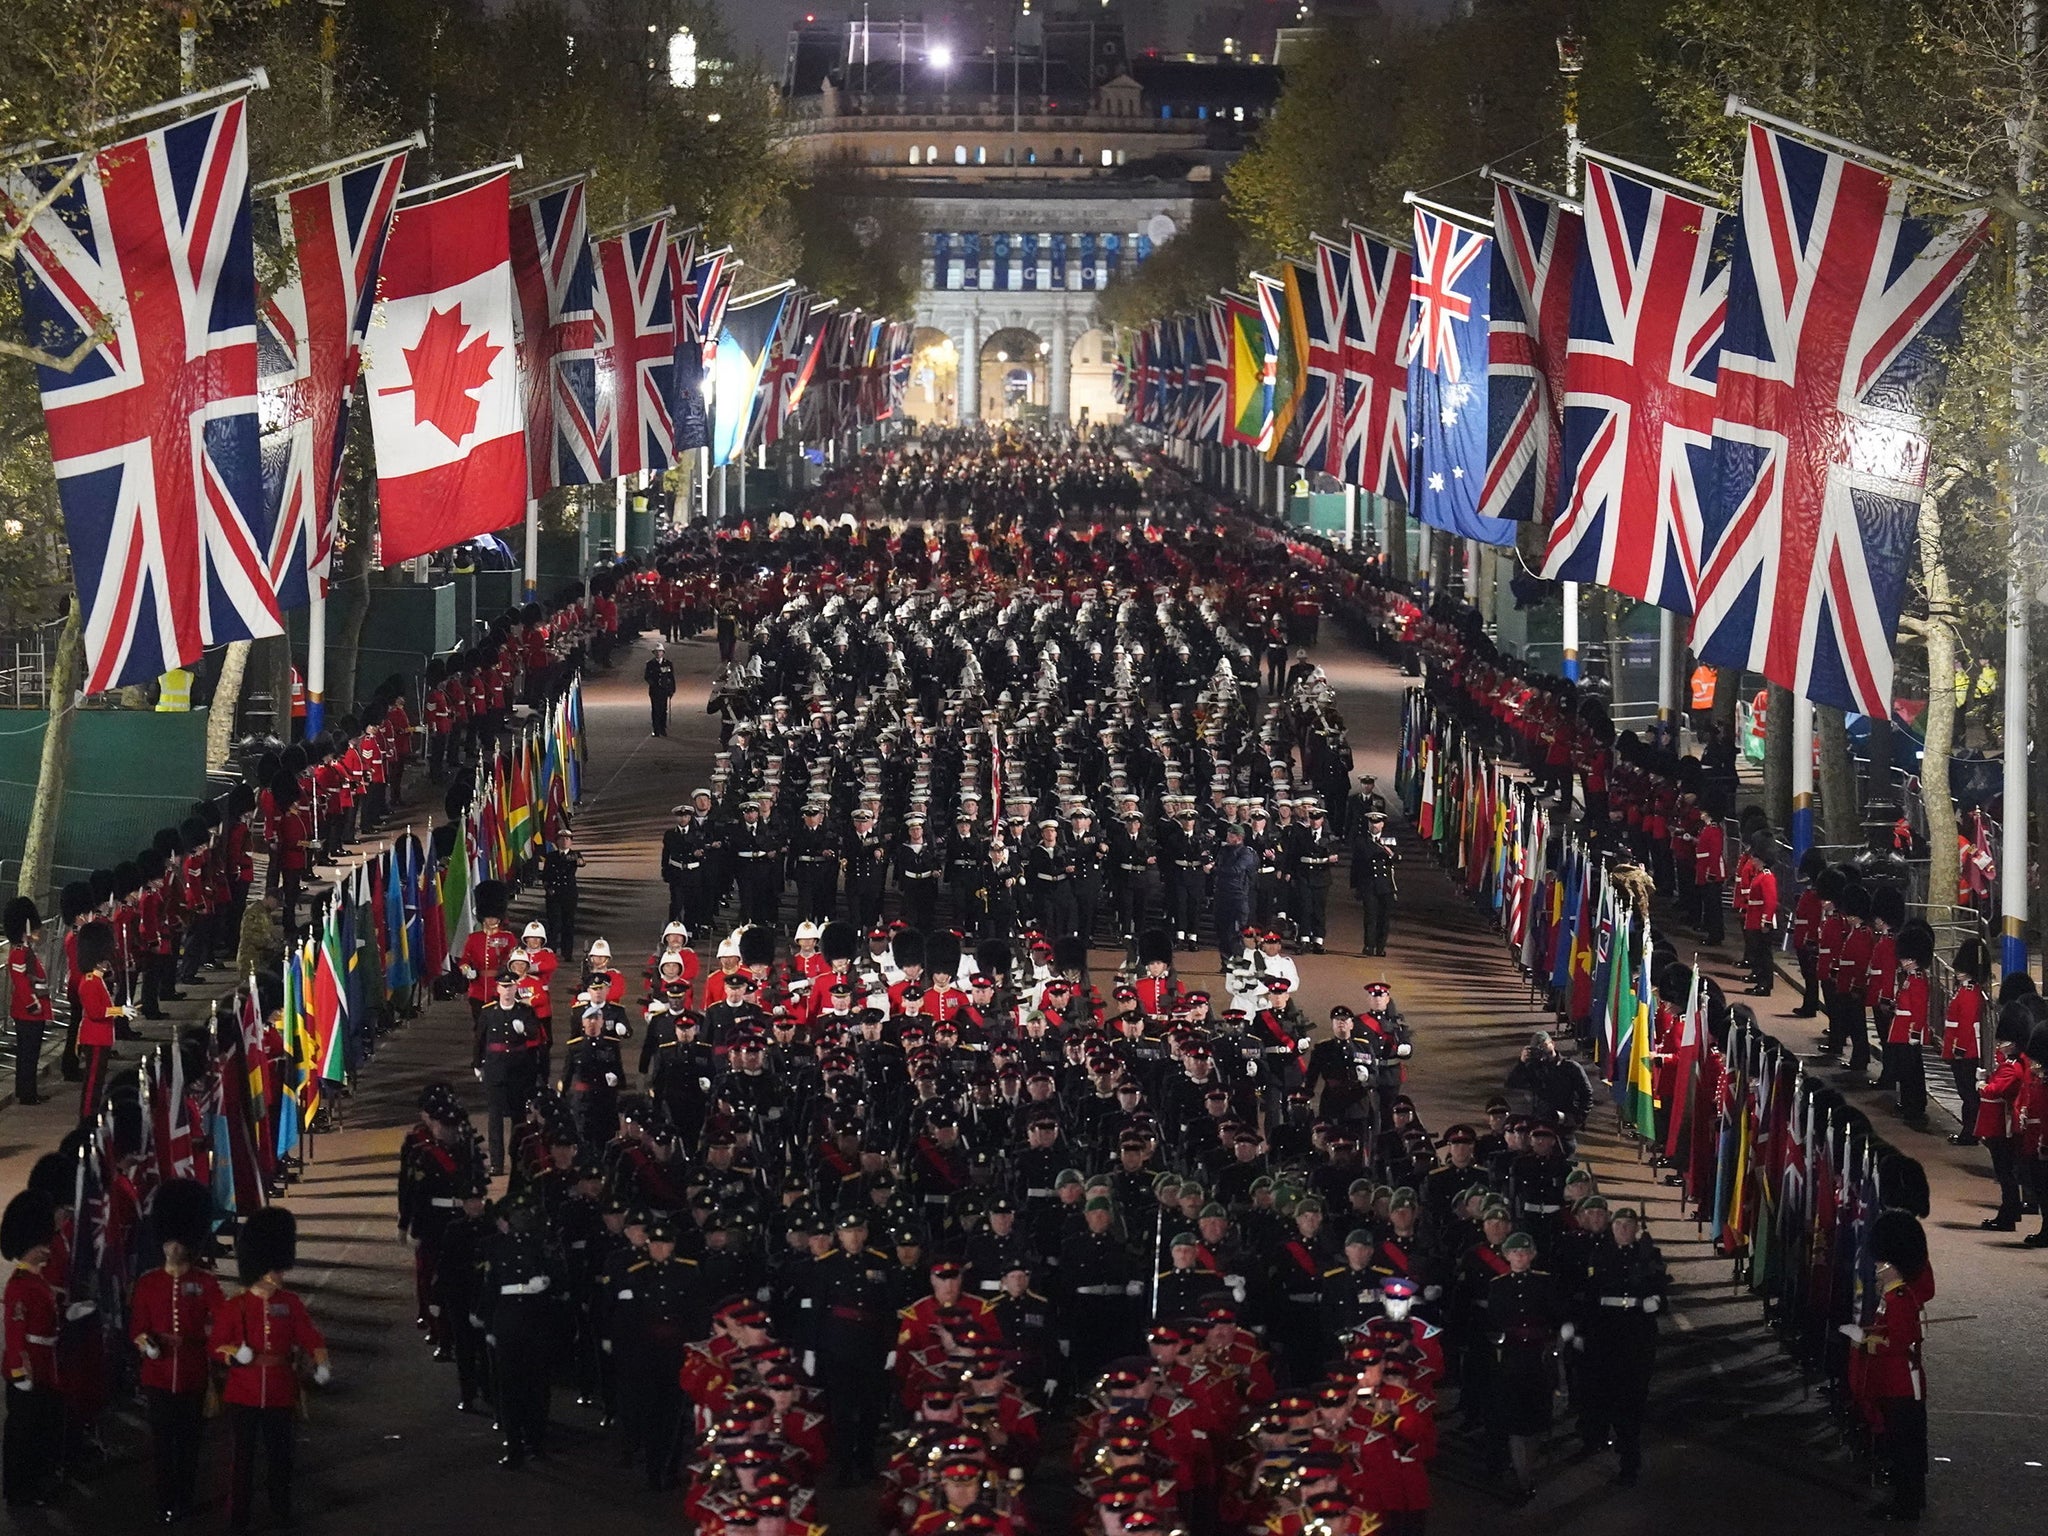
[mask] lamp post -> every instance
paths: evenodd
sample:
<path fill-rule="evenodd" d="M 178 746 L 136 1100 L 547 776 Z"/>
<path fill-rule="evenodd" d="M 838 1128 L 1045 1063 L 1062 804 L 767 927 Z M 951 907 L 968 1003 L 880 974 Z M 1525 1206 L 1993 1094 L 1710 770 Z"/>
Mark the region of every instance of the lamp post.
<path fill-rule="evenodd" d="M 1568 196 L 1577 196 L 1579 149 L 1578 98 L 1579 78 L 1584 68 L 1584 43 L 1570 23 L 1556 41 L 1559 74 L 1563 81 L 1563 125 L 1565 141 L 1565 191 Z M 1561 584 L 1561 674 L 1566 680 L 1577 681 L 1581 674 L 1579 655 L 1579 591 L 1577 582 L 1566 581 Z"/>

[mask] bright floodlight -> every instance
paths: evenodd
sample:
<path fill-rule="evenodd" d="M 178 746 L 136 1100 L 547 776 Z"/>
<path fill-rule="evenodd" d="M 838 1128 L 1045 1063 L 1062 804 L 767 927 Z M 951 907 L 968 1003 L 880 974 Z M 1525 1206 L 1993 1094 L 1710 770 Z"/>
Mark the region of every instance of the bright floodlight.
<path fill-rule="evenodd" d="M 941 44 L 932 48 L 928 57 L 931 64 L 942 71 L 950 68 L 953 58 L 952 50 L 949 46 Z"/>

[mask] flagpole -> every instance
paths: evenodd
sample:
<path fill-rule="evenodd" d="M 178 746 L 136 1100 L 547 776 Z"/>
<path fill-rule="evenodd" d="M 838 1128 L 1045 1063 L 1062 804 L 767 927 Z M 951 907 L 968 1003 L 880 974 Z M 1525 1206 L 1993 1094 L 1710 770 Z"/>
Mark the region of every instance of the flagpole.
<path fill-rule="evenodd" d="M 406 138 L 354 154 L 334 159 L 296 172 L 288 173 L 258 183 L 251 189 L 253 193 L 264 193 L 302 182 L 312 182 L 330 174 L 343 172 L 401 152 L 425 147 L 424 133 L 417 130 Z"/>
<path fill-rule="evenodd" d="M 1795 694 L 1790 738 L 1792 803 L 1791 842 L 1795 868 L 1814 844 L 1814 772 L 1813 749 L 1814 717 L 1812 700 Z"/>
<path fill-rule="evenodd" d="M 1491 216 L 1476 214 L 1428 199 L 1412 192 L 1404 193 L 1403 203 L 1419 208 L 1460 225 L 1469 231 L 1491 236 L 1496 232 Z"/>
<path fill-rule="evenodd" d="M 1676 713 L 1678 692 L 1677 663 L 1676 615 L 1671 609 L 1660 609 L 1657 660 L 1657 698 L 1659 723 L 1669 730 L 1670 738 L 1665 744 L 1668 750 L 1677 751 Z"/>
<path fill-rule="evenodd" d="M 515 155 L 510 159 L 432 182 L 422 186 L 401 191 L 398 198 L 400 202 L 415 201 L 435 193 L 443 192 L 455 187 L 489 178 L 497 174 L 523 169 L 523 155 Z"/>
<path fill-rule="evenodd" d="M 171 99 L 124 113 L 99 119 L 87 124 L 72 135 L 74 142 L 109 129 L 120 127 L 155 116 L 174 112 L 232 95 L 269 90 L 270 82 L 267 71 L 259 65 L 249 75 L 218 86 L 187 93 Z M 58 148 L 60 141 L 52 138 L 36 138 L 0 148 L 0 158 L 9 159 L 48 148 Z"/>
<path fill-rule="evenodd" d="M 526 501 L 524 522 L 525 542 L 523 569 L 523 600 L 528 603 L 537 602 L 537 574 L 539 523 L 539 499 L 529 496 Z"/>
<path fill-rule="evenodd" d="M 304 682 L 306 697 L 305 739 L 319 736 L 324 727 L 324 693 L 326 685 L 327 601 L 324 592 L 309 599 L 307 611 L 307 664 Z M 290 742 L 290 702 L 287 697 L 279 738 Z"/>
<path fill-rule="evenodd" d="M 1760 109 L 1731 93 L 1724 105 L 1724 116 L 1741 118 L 1797 136 L 1817 146 L 1831 149 L 1862 162 L 1874 169 L 1966 198 L 1981 199 L 1985 194 L 1981 189 L 1902 160 L 1817 130 L 1807 125 Z"/>

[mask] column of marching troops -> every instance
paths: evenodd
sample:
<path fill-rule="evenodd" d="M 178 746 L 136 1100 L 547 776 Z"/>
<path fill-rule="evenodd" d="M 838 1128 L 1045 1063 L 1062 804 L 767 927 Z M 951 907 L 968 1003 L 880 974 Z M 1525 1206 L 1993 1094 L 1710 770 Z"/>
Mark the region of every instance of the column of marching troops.
<path fill-rule="evenodd" d="M 1792 1017 L 1824 1020 L 1816 1054 L 1837 1060 L 1846 1090 L 1885 1089 L 1906 1128 L 1927 1133 L 1927 1054 L 1932 1050 L 1957 1089 L 1960 1126 L 1950 1144 L 1987 1147 L 2000 1199 L 1981 1230 L 2013 1232 L 2022 1215 L 2048 1211 L 2048 1011 L 2025 973 L 1993 987 L 1990 947 L 1973 937 L 1956 946 L 1945 987 L 1936 978 L 1936 936 L 1927 921 L 1907 916 L 1903 861 L 1875 857 L 1836 864 L 1812 850 L 1797 863 L 1797 895 L 1781 914 L 1771 826 L 1755 807 L 1735 818 L 1733 745 L 1708 734 L 1701 754 L 1680 756 L 1672 742 L 1615 732 L 1599 703 L 1561 680 L 1534 676 L 1495 652 L 1448 606 L 1428 615 L 1402 593 L 1371 592 L 1372 629 L 1397 648 L 1412 648 L 1430 675 L 1430 690 L 1499 753 L 1519 758 L 1572 809 L 1574 788 L 1595 848 L 1620 868 L 1635 866 L 1705 943 L 1722 943 L 1724 899 L 1740 920 L 1750 996 L 1772 995 L 1781 941 L 1798 964 L 1801 998 Z M 1912 1195 L 1878 1214 L 1869 1241 L 1878 1298 L 1875 1324 L 1847 1326 L 1853 1349 L 1840 1385 L 1853 1432 L 1875 1452 L 1888 1484 L 1878 1515 L 1911 1521 L 1924 1509 L 1928 1451 L 1921 1312 L 1935 1293 L 1920 1217 L 1927 1214 L 1924 1177 L 1914 1167 Z M 1679 1055 L 1693 973 L 1668 948 L 1656 970 L 1652 1062 L 1659 1076 Z M 1721 1045 L 1730 1014 L 1717 984 L 1706 981 L 1710 1043 Z M 1741 833 L 1742 853 L 1731 871 L 1725 855 L 1731 821 Z M 1536 1103 L 1565 1106 L 1572 1095 L 1537 1092 Z M 2048 1246 L 2046 1215 L 2026 1246 Z M 1666 1113 L 1679 1113 L 1668 1085 L 1658 1091 Z"/>
<path fill-rule="evenodd" d="M 1086 509 L 1122 505 L 1129 467 L 1105 454 L 1014 445 L 866 458 L 828 483 L 800 524 L 684 541 L 657 560 L 670 640 L 717 623 L 729 665 L 710 701 L 725 746 L 662 840 L 668 923 L 646 950 L 559 959 L 548 923 L 508 924 L 508 890 L 486 885 L 462 956 L 487 1122 L 476 1127 L 448 1085 L 429 1087 L 399 1168 L 400 1225 L 416 1242 L 419 1321 L 468 1410 L 494 1413 L 509 1467 L 548 1452 L 551 1390 L 573 1391 L 657 1489 L 678 1488 L 695 1522 L 770 1534 L 820 1521 L 820 1483 L 877 1490 L 888 1531 L 1005 1530 L 1066 1520 L 1099 1530 L 1422 1529 L 1443 1401 L 1514 1500 L 1528 1498 L 1563 1371 L 1586 1444 L 1616 1449 L 1632 1482 L 1666 1274 L 1635 1210 L 1609 1210 L 1556 1118 L 1516 1118 L 1496 1099 L 1479 1122 L 1430 1134 L 1399 1087 L 1411 1041 L 1384 982 L 1316 1032 L 1300 1006 L 1298 956 L 1322 950 L 1332 867 L 1347 860 L 1368 910 L 1367 951 L 1384 950 L 1394 857 L 1372 781 L 1354 786 L 1333 693 L 1291 650 L 1329 593 L 1271 541 L 1155 472 L 1147 519 L 1106 526 Z M 1221 998 L 1181 981 L 1175 957 L 1212 943 L 1222 959 Z M 656 734 L 675 690 L 661 656 L 647 670 Z M 1040 1475 L 1048 1440 L 1079 1481 Z M 1105 976 L 1090 948 L 1124 953 Z"/>
<path fill-rule="evenodd" d="M 229 1301 L 207 1266 L 222 1219 L 204 1182 L 158 1179 L 159 1149 L 149 1146 L 135 1073 L 120 1052 L 193 987 L 231 986 L 258 971 L 262 996 L 274 1000 L 283 941 L 297 923 L 312 868 L 388 822 L 405 806 L 407 771 L 422 760 L 435 783 L 470 774 L 521 700 L 544 704 L 587 654 L 607 653 L 621 625 L 645 609 L 635 572 L 609 574 L 545 610 L 531 604 L 495 621 L 480 644 L 430 668 L 420 709 L 395 677 L 326 733 L 249 763 L 244 782 L 160 834 L 135 857 L 61 888 L 54 965 L 44 963 L 44 919 L 33 899 L 14 898 L 3 911 L 18 1104 L 36 1105 L 45 1035 L 62 1027 L 61 1077 L 79 1084 L 77 1129 L 34 1165 L 27 1189 L 7 1206 L 0 1252 L 11 1265 L 4 1302 L 5 1500 L 10 1509 L 48 1504 L 100 1457 L 100 1422 L 120 1387 L 140 1390 L 156 1448 L 156 1506 L 167 1524 L 198 1509 L 203 1426 L 212 1409 L 225 1412 L 232 1433 L 226 1511 L 231 1528 L 249 1528 L 256 1461 L 266 1458 L 272 1510 L 291 1514 L 293 1425 L 301 1375 L 326 1381 L 326 1349 L 300 1301 L 281 1283 L 295 1246 L 289 1210 L 274 1207 L 241 1224 L 233 1248 L 244 1289 Z M 240 1053 L 217 1054 L 212 1030 L 191 1028 L 174 1045 L 185 1075 L 189 1159 L 204 1170 L 211 1149 L 208 1084 L 220 1070 L 245 1071 Z M 566 834 L 548 854 L 549 907 L 573 920 L 577 856 Z M 80 1153 L 104 1136 L 110 1177 L 90 1213 L 75 1209 Z M 273 1008 L 261 1051 L 282 1054 Z M 290 1168 L 263 1168 L 280 1189 Z M 99 1307 L 111 1297 L 120 1307 L 111 1324 Z M 249 1063 L 269 1080 L 274 1060 Z"/>

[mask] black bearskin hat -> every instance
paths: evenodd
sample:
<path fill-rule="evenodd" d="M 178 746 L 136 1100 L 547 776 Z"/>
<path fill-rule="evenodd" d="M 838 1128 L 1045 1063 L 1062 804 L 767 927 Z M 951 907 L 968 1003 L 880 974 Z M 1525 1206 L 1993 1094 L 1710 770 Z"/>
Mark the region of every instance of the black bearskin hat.
<path fill-rule="evenodd" d="M 91 871 L 88 882 L 91 888 L 94 906 L 98 907 L 109 901 L 115 894 L 115 879 L 112 869 L 98 868 Z"/>
<path fill-rule="evenodd" d="M 177 1242 L 190 1253 L 197 1253 L 204 1245 L 211 1231 L 214 1211 L 211 1193 L 207 1186 L 189 1178 L 177 1178 L 162 1185 L 156 1194 L 151 1213 L 158 1242 Z"/>
<path fill-rule="evenodd" d="M 0 929 L 10 944 L 20 944 L 25 941 L 31 929 L 38 927 L 41 921 L 39 911 L 33 899 L 25 896 L 18 896 L 7 903 L 0 917 Z"/>
<path fill-rule="evenodd" d="M 510 893 L 508 888 L 502 881 L 486 880 L 477 885 L 474 892 L 475 915 L 479 921 L 488 918 L 504 919 L 509 905 Z"/>
<path fill-rule="evenodd" d="M 1982 986 L 1987 982 L 1991 972 L 1991 962 L 1988 947 L 1982 939 L 1973 937 L 1963 941 L 1958 947 L 1953 962 L 1953 968 L 1963 980 Z"/>
<path fill-rule="evenodd" d="M 1872 893 L 1859 884 L 1851 884 L 1844 889 L 1836 903 L 1847 916 L 1866 921 L 1871 918 L 1873 909 Z"/>
<path fill-rule="evenodd" d="M 1873 1257 L 1880 1263 L 1888 1263 L 1908 1281 L 1917 1280 L 1926 1268 L 1928 1260 L 1927 1241 L 1920 1221 L 1906 1210 L 1889 1209 L 1880 1213 L 1873 1224 L 1871 1242 Z"/>
<path fill-rule="evenodd" d="M 92 889 L 89 883 L 84 881 L 72 881 L 62 887 L 59 896 L 59 913 L 62 922 L 67 928 L 79 917 L 91 912 L 95 905 Z"/>
<path fill-rule="evenodd" d="M 1931 1197 L 1925 1170 L 1919 1162 L 1901 1153 L 1890 1153 L 1879 1158 L 1878 1181 L 1880 1203 L 1886 1209 L 1904 1210 L 1918 1217 L 1926 1217 L 1931 1211 Z"/>
<path fill-rule="evenodd" d="M 77 931 L 75 943 L 78 969 L 82 975 L 115 960 L 116 942 L 113 927 L 105 921 L 95 920 L 85 924 Z"/>
<path fill-rule="evenodd" d="M 923 931 L 912 928 L 903 928 L 893 935 L 891 950 L 897 967 L 924 966 L 926 952 L 926 940 Z"/>
<path fill-rule="evenodd" d="M 1871 894 L 1871 916 L 1885 923 L 1892 932 L 1896 933 L 1904 925 L 1906 909 L 1903 893 L 1894 887 L 1885 886 L 1876 888 Z"/>
<path fill-rule="evenodd" d="M 929 935 L 926 946 L 926 969 L 928 974 L 959 977 L 961 961 L 961 943 L 958 935 L 948 931 Z"/>
<path fill-rule="evenodd" d="M 292 1211 L 282 1206 L 267 1206 L 253 1213 L 243 1221 L 235 1244 L 238 1275 L 244 1285 L 251 1285 L 267 1274 L 288 1270 L 296 1262 L 296 1223 Z"/>
<path fill-rule="evenodd" d="M 52 1242 L 56 1233 L 56 1211 L 49 1197 L 38 1190 L 29 1189 L 17 1194 L 0 1214 L 0 1259 L 14 1261 L 26 1256 L 31 1250 Z"/>
<path fill-rule="evenodd" d="M 180 823 L 178 830 L 182 849 L 189 853 L 203 846 L 207 841 L 211 831 L 204 821 L 196 817 L 188 817 Z"/>
<path fill-rule="evenodd" d="M 245 783 L 238 783 L 231 787 L 226 798 L 227 811 L 230 816 L 241 816 L 256 809 L 256 798 L 250 787 Z"/>
<path fill-rule="evenodd" d="M 1008 940 L 992 939 L 977 944 L 975 951 L 975 962 L 979 973 L 999 982 L 1008 976 L 1013 964 L 1012 952 Z"/>
<path fill-rule="evenodd" d="M 1925 921 L 1914 919 L 1903 924 L 1896 939 L 1895 948 L 1898 961 L 1913 961 L 1925 972 L 1932 966 L 1934 951 L 1934 932 Z"/>
<path fill-rule="evenodd" d="M 1760 861 L 1768 864 L 1771 858 L 1773 847 L 1771 835 L 1767 829 L 1760 828 L 1750 834 L 1748 841 L 1749 851 Z"/>
<path fill-rule="evenodd" d="M 77 1161 L 75 1151 L 68 1156 L 63 1152 L 44 1153 L 32 1166 L 27 1184 L 29 1189 L 41 1192 L 58 1209 L 70 1206 L 75 1198 Z"/>
<path fill-rule="evenodd" d="M 273 803 L 278 813 L 287 810 L 297 803 L 298 787 L 296 777 L 281 770 L 271 778 L 269 789 Z"/>
<path fill-rule="evenodd" d="M 857 955 L 859 944 L 859 934 L 850 922 L 835 919 L 826 923 L 822 928 L 819 942 L 821 954 L 829 961 L 838 960 L 852 960 Z"/>
<path fill-rule="evenodd" d="M 1827 867 L 1826 859 L 1818 849 L 1809 848 L 1799 861 L 1798 872 L 1800 878 L 1810 883 L 1817 883 L 1820 875 Z"/>
<path fill-rule="evenodd" d="M 153 882 L 162 875 L 166 866 L 166 858 L 162 851 L 153 846 L 138 852 L 135 862 L 142 883 Z"/>
<path fill-rule="evenodd" d="M 750 924 L 739 931 L 740 958 L 744 966 L 764 966 L 773 964 L 775 953 L 775 932 L 772 927 L 758 924 Z"/>
<path fill-rule="evenodd" d="M 113 871 L 113 894 L 117 900 L 124 900 L 135 893 L 143 882 L 139 867 L 135 861 L 130 860 L 115 864 Z"/>
<path fill-rule="evenodd" d="M 2023 997 L 2006 1001 L 1999 1006 L 1996 1018 L 1995 1039 L 2024 1052 L 2027 1048 L 2038 1023 L 2038 999 Z"/>
<path fill-rule="evenodd" d="M 1161 928 L 1146 929 L 1139 935 L 1138 958 L 1140 966 L 1156 962 L 1171 965 L 1174 957 L 1173 941 L 1169 933 Z"/>
<path fill-rule="evenodd" d="M 1052 941 L 1054 970 L 1063 973 L 1069 972 L 1080 973 L 1087 971 L 1088 950 L 1086 940 L 1074 934 L 1056 936 Z"/>

